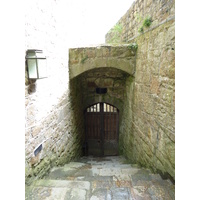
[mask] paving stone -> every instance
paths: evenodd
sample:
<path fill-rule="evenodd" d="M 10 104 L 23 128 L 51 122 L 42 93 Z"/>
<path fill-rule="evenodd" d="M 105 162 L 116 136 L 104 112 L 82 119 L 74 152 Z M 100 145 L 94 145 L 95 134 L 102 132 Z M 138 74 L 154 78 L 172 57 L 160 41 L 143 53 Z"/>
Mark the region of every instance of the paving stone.
<path fill-rule="evenodd" d="M 91 182 L 91 187 L 94 188 L 108 188 L 108 189 L 114 186 L 115 186 L 115 182 L 111 180 L 99 181 L 95 181 L 97 180 Z"/>
<path fill-rule="evenodd" d="M 113 176 L 91 176 L 89 177 L 81 177 L 82 179 L 80 180 L 87 181 L 113 181 Z"/>
<path fill-rule="evenodd" d="M 95 176 L 99 176 L 100 174 L 100 169 L 92 167 L 92 169 L 91 170 L 93 175 Z"/>
<path fill-rule="evenodd" d="M 147 191 L 148 191 L 152 198 L 153 197 L 155 200 L 156 198 L 159 199 L 169 199 L 168 194 L 165 193 L 165 189 L 163 187 L 159 186 L 158 186 L 153 185 L 149 187 Z M 168 196 L 167 198 L 166 196 Z"/>
<path fill-rule="evenodd" d="M 103 200 L 107 199 L 107 189 L 103 188 L 100 188 L 92 190 L 92 194 L 90 200 Z"/>
<path fill-rule="evenodd" d="M 125 159 L 121 156 L 98 158 L 90 156 L 81 158 L 76 162 L 72 162 L 62 167 L 55 167 L 50 171 L 49 175 L 42 179 L 36 181 L 30 186 L 26 187 L 26 200 L 73 200 L 127 200 L 153 200 L 175 200 L 175 186 L 168 180 L 163 180 L 159 174 L 153 174 L 149 169 L 140 168 L 136 165 L 127 164 Z"/>
<path fill-rule="evenodd" d="M 64 165 L 64 168 L 80 168 L 86 165 L 85 163 L 77 162 L 71 162 L 68 164 Z"/>
<path fill-rule="evenodd" d="M 173 198 L 175 194 L 174 192 L 173 194 L 174 189 L 173 191 L 173 187 L 171 191 L 169 188 L 163 186 L 163 185 L 156 183 L 158 184 L 152 184 L 147 190 L 150 195 L 155 199 L 155 198 L 166 199 L 173 199 Z"/>
<path fill-rule="evenodd" d="M 122 174 L 128 174 L 132 175 L 136 174 L 139 170 L 140 169 L 128 168 L 123 169 L 125 168 L 121 169 Z"/>
<path fill-rule="evenodd" d="M 145 199 L 146 200 L 151 200 L 151 196 L 146 192 L 147 188 L 148 187 L 142 186 L 134 186 L 131 188 L 131 192 L 133 199 L 141 200 Z"/>
<path fill-rule="evenodd" d="M 125 174 L 121 174 L 117 175 L 114 175 L 113 178 L 114 181 L 130 181 L 131 179 L 131 175 Z"/>
<path fill-rule="evenodd" d="M 112 175 L 110 176 L 119 175 L 121 174 L 121 169 L 117 168 L 118 169 L 113 168 L 109 169 L 111 168 L 102 168 L 104 169 L 100 169 L 100 176 L 107 176 Z"/>
<path fill-rule="evenodd" d="M 131 197 L 129 192 L 128 189 L 129 188 L 113 188 L 112 190 L 111 188 L 112 198 L 112 199 L 117 200 L 123 200 L 121 199 L 126 200 L 130 200 Z"/>
<path fill-rule="evenodd" d="M 86 190 L 76 189 L 78 188 L 73 188 L 72 190 L 71 188 L 70 194 L 66 194 L 64 200 L 86 200 L 87 199 L 86 194 L 87 194 Z"/>
<path fill-rule="evenodd" d="M 58 179 L 61 180 L 65 180 L 68 178 L 66 177 L 70 177 L 74 176 L 74 175 L 77 171 L 76 169 L 70 170 L 72 169 L 67 170 L 63 168 L 59 168 L 57 169 L 56 169 L 50 172 L 48 176 L 49 179 L 56 179 L 54 180 Z"/>
<path fill-rule="evenodd" d="M 46 187 L 59 187 L 76 188 L 89 190 L 90 188 L 90 182 L 86 181 L 73 181 L 57 180 L 41 180 L 43 179 L 36 181 L 34 184 L 35 187 L 41 186 Z"/>
<path fill-rule="evenodd" d="M 83 169 L 85 170 L 80 170 L 75 172 L 74 175 L 75 176 L 83 176 L 87 177 L 92 176 L 94 175 L 92 171 L 93 170 L 87 170 Z"/>
<path fill-rule="evenodd" d="M 52 187 L 54 188 L 42 187 L 35 187 L 28 195 L 26 198 L 28 200 L 45 200 L 43 199 L 53 200 L 57 199 L 64 200 L 65 196 L 65 194 L 71 189 L 65 188 L 58 188 Z"/>
<path fill-rule="evenodd" d="M 124 181 L 116 181 L 114 182 L 117 188 L 118 187 L 128 187 L 128 188 L 132 187 L 132 185 L 131 181 L 127 181 L 123 180 Z"/>
<path fill-rule="evenodd" d="M 136 173 L 133 175 L 131 175 L 132 179 L 133 186 L 134 185 L 138 185 L 138 181 L 151 181 L 152 179 L 152 177 L 150 175 L 150 171 L 142 169 L 143 170 L 140 170 Z"/>

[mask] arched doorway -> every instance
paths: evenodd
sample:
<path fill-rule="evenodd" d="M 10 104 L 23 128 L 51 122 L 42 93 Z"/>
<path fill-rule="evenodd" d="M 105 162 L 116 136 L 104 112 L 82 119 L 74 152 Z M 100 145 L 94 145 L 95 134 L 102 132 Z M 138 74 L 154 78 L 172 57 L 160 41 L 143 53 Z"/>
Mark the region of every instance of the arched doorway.
<path fill-rule="evenodd" d="M 85 143 L 87 147 L 87 154 L 90 155 L 99 156 L 118 155 L 118 139 L 119 131 L 118 133 L 119 125 L 119 110 L 115 107 L 112 105 L 108 104 L 104 102 L 100 102 L 102 103 L 97 103 L 85 109 Z"/>

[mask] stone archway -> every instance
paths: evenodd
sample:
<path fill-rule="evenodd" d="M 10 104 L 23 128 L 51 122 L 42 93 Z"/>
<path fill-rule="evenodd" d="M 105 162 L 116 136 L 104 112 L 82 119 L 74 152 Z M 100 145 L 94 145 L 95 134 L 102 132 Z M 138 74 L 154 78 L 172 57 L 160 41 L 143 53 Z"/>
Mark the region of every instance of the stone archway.
<path fill-rule="evenodd" d="M 104 68 L 113 68 L 118 69 L 131 75 L 135 74 L 135 68 L 136 54 L 135 50 L 133 50 L 129 48 L 129 44 L 125 44 L 116 46 L 107 45 L 94 47 L 77 48 L 73 48 L 69 49 L 69 78 L 72 79 L 82 74 L 83 73 L 93 69 Z"/>
<path fill-rule="evenodd" d="M 111 105 L 117 109 L 117 116 L 112 116 L 115 118 L 107 119 L 105 115 L 104 119 L 112 122 L 117 120 L 117 126 L 116 124 L 117 129 L 115 141 L 103 141 L 101 140 L 98 144 L 98 138 L 94 138 L 96 139 L 94 147 L 98 147 L 96 149 L 92 147 L 89 149 L 89 153 L 93 152 L 93 155 L 118 155 L 119 150 L 120 148 L 121 142 L 118 142 L 119 134 L 119 129 L 122 119 L 124 103 L 126 96 L 127 80 L 134 77 L 129 74 L 121 70 L 115 68 L 105 67 L 100 68 L 96 68 L 87 71 L 70 80 L 70 92 L 72 101 L 72 105 L 77 105 L 73 107 L 75 108 L 72 112 L 82 111 L 76 116 L 78 125 L 81 120 L 85 121 L 84 111 L 88 108 L 99 103 L 105 103 Z M 87 141 L 87 130 L 85 129 L 84 133 L 82 138 L 83 152 L 85 152 L 86 148 L 85 142 Z M 99 121 L 98 117 L 98 113 L 88 114 L 90 118 L 90 121 L 92 121 L 91 114 L 93 117 L 97 117 L 97 121 Z M 106 92 L 102 94 L 97 92 L 97 88 L 105 88 Z M 114 146 L 113 151 L 109 148 L 101 148 L 102 143 L 108 146 Z M 109 114 L 113 115 L 113 113 Z"/>

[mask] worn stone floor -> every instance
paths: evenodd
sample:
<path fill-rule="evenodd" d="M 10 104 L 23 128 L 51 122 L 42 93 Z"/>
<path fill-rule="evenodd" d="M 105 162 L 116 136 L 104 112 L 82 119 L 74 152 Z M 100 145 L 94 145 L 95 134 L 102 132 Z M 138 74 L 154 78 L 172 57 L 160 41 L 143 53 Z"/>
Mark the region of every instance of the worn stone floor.
<path fill-rule="evenodd" d="M 26 200 L 143 200 L 170 200 L 175 199 L 175 186 L 168 180 L 163 180 L 160 175 L 151 173 L 149 170 L 134 165 L 128 164 L 127 160 L 122 156 L 102 157 L 89 157 L 81 157 L 77 162 L 71 162 L 62 167 L 54 167 L 47 176 L 40 180 L 35 181 L 31 186 L 26 186 Z"/>

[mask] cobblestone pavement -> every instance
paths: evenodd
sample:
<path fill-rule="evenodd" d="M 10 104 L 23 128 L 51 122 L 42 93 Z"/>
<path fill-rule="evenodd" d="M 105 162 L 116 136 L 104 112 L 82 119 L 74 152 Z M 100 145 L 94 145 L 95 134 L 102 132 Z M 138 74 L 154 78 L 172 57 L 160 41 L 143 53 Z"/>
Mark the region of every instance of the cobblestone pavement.
<path fill-rule="evenodd" d="M 143 200 L 170 200 L 175 199 L 175 186 L 168 180 L 163 180 L 160 175 L 151 173 L 151 171 L 128 163 L 124 157 L 120 156 L 114 156 L 110 157 L 82 157 L 76 162 L 71 162 L 62 167 L 54 167 L 47 176 L 42 179 L 36 181 L 30 186 L 26 186 L 26 200 Z"/>

